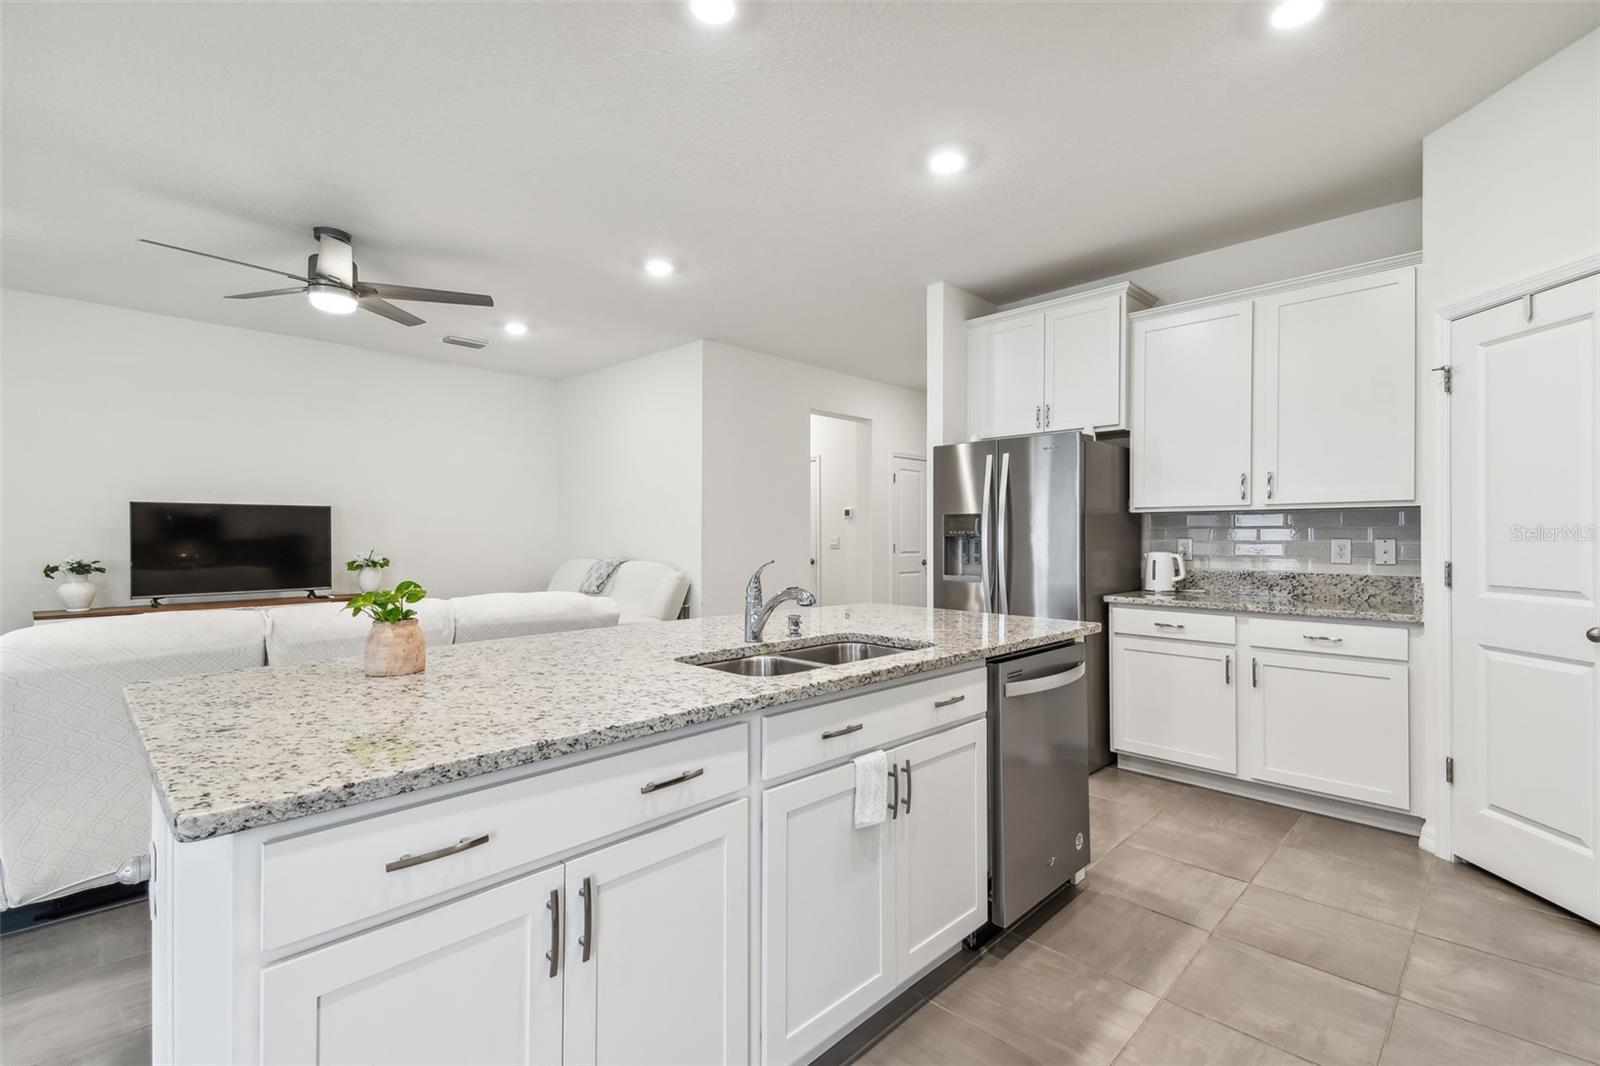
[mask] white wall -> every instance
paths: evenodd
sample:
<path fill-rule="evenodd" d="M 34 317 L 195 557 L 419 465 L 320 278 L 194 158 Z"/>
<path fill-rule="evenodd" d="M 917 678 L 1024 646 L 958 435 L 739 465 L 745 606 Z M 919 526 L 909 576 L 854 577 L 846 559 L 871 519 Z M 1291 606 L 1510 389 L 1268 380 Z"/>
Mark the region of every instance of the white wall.
<path fill-rule="evenodd" d="M 927 355 L 927 434 L 930 448 L 936 445 L 964 441 L 967 437 L 967 391 L 968 371 L 965 322 L 997 310 L 992 303 L 947 283 L 939 282 L 928 286 L 926 300 L 928 350 Z"/>
<path fill-rule="evenodd" d="M 374 546 L 394 559 L 393 576 L 416 579 L 440 596 L 543 587 L 556 562 L 554 387 L 541 380 L 5 289 L 0 300 L 0 627 L 29 625 L 31 610 L 61 606 L 51 583 L 38 573 L 43 564 L 74 552 L 103 559 L 110 572 L 99 579 L 102 605 L 126 600 L 128 585 L 128 501 L 137 499 L 331 504 L 337 585 L 354 587 L 338 564 L 346 553 Z"/>
<path fill-rule="evenodd" d="M 872 593 L 868 554 L 875 515 L 862 506 L 870 480 L 871 424 L 832 415 L 812 414 L 810 421 L 810 451 L 820 464 L 819 565 L 820 580 L 814 590 L 821 603 L 831 605 L 870 600 Z M 846 508 L 852 512 L 849 518 L 844 515 Z"/>
<path fill-rule="evenodd" d="M 701 545 L 702 345 L 696 342 L 561 381 L 557 389 L 557 434 L 561 468 L 560 537 L 564 556 L 624 556 L 664 561 L 689 574 L 691 611 L 698 613 Z"/>
<path fill-rule="evenodd" d="M 809 423 L 812 412 L 870 420 L 869 490 L 860 501 L 871 523 L 870 545 L 871 599 L 891 602 L 890 460 L 894 451 L 922 454 L 925 449 L 925 394 L 710 341 L 704 344 L 703 609 L 707 615 L 741 610 L 744 585 L 754 567 L 770 558 L 778 561 L 763 578 L 769 593 L 790 584 L 806 584 L 809 573 Z"/>
<path fill-rule="evenodd" d="M 1424 292 L 1435 309 L 1600 252 L 1600 32 L 1595 30 L 1424 139 Z"/>

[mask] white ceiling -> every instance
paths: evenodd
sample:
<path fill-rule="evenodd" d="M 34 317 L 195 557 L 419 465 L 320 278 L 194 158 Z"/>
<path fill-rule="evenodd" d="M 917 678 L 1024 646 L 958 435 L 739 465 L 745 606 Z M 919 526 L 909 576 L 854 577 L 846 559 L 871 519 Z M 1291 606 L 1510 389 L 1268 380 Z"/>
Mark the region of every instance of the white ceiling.
<path fill-rule="evenodd" d="M 5 4 L 3 12 L 3 267 L 6 286 L 556 378 L 704 336 L 919 388 L 923 380 L 923 286 L 944 279 L 1002 301 L 1421 194 L 1421 137 L 1600 22 L 1600 5 L 1576 3 L 1346 3 L 1293 36 L 1267 31 L 1261 5 L 1218 4 L 744 3 L 734 25 L 715 31 L 692 22 L 678 4 Z M 269 275 L 136 244 L 141 235 L 300 272 L 317 223 L 352 230 L 364 279 L 492 292 L 496 309 L 406 305 L 429 321 L 410 330 L 373 316 L 325 317 L 296 298 L 224 302 L 223 293 L 276 287 Z M 927 148 L 951 140 L 973 146 L 974 169 L 954 182 L 931 179 L 920 165 Z M 656 252 L 678 260 L 683 273 L 663 284 L 643 278 L 638 263 Z M 493 338 L 481 353 L 441 345 L 448 332 Z M 534 326 L 521 342 L 495 331 L 510 316 Z"/>

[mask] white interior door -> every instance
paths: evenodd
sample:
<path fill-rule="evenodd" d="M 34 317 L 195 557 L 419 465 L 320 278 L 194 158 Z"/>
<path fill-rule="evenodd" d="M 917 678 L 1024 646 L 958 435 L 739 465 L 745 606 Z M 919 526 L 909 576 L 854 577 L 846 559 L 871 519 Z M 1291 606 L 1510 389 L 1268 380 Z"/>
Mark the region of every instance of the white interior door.
<path fill-rule="evenodd" d="M 924 458 L 896 455 L 893 460 L 891 521 L 892 529 L 893 602 L 902 605 L 927 606 L 927 464 Z"/>
<path fill-rule="evenodd" d="M 811 590 L 820 597 L 821 587 L 821 519 L 822 498 L 821 493 L 821 455 L 811 455 L 810 462 L 810 541 Z"/>
<path fill-rule="evenodd" d="M 1591 277 L 1456 322 L 1451 329 L 1452 608 L 1453 842 L 1455 854 L 1592 920 L 1600 920 L 1600 867 L 1596 850 L 1600 805 L 1600 695 L 1595 684 L 1600 647 L 1600 546 L 1596 534 L 1600 471 L 1600 336 L 1596 324 L 1600 277 Z"/>
<path fill-rule="evenodd" d="M 731 1064 L 748 1060 L 748 803 L 743 799 L 633 837 L 568 862 L 563 1061 L 568 1066 L 591 1064 Z"/>
<path fill-rule="evenodd" d="M 556 1063 L 561 1060 L 563 985 L 560 969 L 553 977 L 547 952 L 553 950 L 551 895 L 562 887 L 562 867 L 556 866 L 270 966 L 262 974 L 261 1062 L 272 1064 Z"/>

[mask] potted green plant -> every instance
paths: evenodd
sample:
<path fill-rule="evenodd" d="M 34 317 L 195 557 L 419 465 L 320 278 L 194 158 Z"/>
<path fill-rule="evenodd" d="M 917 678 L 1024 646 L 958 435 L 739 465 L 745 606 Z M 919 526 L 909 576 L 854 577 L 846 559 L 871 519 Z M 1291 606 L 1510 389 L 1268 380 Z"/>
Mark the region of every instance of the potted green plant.
<path fill-rule="evenodd" d="M 424 671 L 426 663 L 426 641 L 411 605 L 426 597 L 426 590 L 415 581 L 400 581 L 393 589 L 381 589 L 364 592 L 352 598 L 346 605 L 353 615 L 370 617 L 372 624 L 365 646 L 365 673 L 369 676 L 400 676 Z"/>
<path fill-rule="evenodd" d="M 68 579 L 57 589 L 67 611 L 88 611 L 97 593 L 96 587 L 89 579 L 90 574 L 106 572 L 106 568 L 100 565 L 100 560 L 86 560 L 78 556 L 71 556 L 59 563 L 46 564 L 43 569 L 44 576 L 52 580 L 60 573 L 68 574 Z"/>
<path fill-rule="evenodd" d="M 369 549 L 366 553 L 355 556 L 346 562 L 347 571 L 357 573 L 358 583 L 362 592 L 372 592 L 378 590 L 382 582 L 382 572 L 391 565 L 389 558 L 379 555 L 375 549 Z"/>

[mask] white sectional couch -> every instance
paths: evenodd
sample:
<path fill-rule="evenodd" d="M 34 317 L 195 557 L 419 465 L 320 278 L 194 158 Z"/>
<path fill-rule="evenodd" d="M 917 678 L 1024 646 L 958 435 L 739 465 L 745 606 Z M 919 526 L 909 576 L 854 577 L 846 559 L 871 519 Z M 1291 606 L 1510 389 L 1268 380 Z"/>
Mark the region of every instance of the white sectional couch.
<path fill-rule="evenodd" d="M 264 609 L 226 609 L 71 620 L 0 635 L 0 909 L 39 902 L 115 881 L 116 869 L 148 850 L 149 783 L 144 759 L 123 703 L 122 688 L 130 682 L 359 655 L 370 625 L 335 603 L 298 603 Z M 687 591 L 687 577 L 666 564 L 631 561 L 619 568 L 603 596 L 586 596 L 575 591 L 593 560 L 573 560 L 561 568 L 548 591 L 424 599 L 416 608 L 430 646 L 676 618 Z"/>

